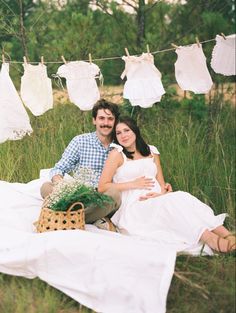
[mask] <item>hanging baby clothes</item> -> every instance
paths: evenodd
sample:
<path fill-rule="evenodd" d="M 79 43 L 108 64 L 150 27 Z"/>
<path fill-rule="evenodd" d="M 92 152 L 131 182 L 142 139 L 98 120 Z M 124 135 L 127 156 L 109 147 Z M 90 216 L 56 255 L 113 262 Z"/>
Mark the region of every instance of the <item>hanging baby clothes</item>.
<path fill-rule="evenodd" d="M 37 116 L 41 115 L 53 107 L 53 100 L 52 85 L 51 80 L 47 76 L 47 68 L 44 64 L 40 63 L 37 65 L 33 65 L 26 63 L 23 64 L 24 69 L 24 73 L 21 79 L 21 87 L 20 94 L 21 92 L 21 97 L 25 105 L 29 108 L 33 115 Z"/>
<path fill-rule="evenodd" d="M 85 111 L 87 110 L 91 110 L 96 102 L 100 99 L 100 93 L 95 78 L 101 77 L 100 71 L 99 67 L 95 64 L 82 61 L 73 61 L 62 65 L 58 68 L 57 73 L 60 77 L 66 78 L 66 84 L 70 101 L 80 108 L 80 109 Z"/>
<path fill-rule="evenodd" d="M 132 106 L 138 106 L 145 108 L 151 107 L 155 102 L 160 102 L 162 96 L 165 92 L 161 80 L 161 74 L 154 64 L 154 59 L 151 53 L 144 53 L 140 56 L 123 56 L 122 58 L 125 62 L 125 69 L 121 76 L 122 80 L 127 75 L 127 80 L 124 85 L 123 97 L 129 100 Z"/>
<path fill-rule="evenodd" d="M 190 46 L 181 47 L 183 46 L 178 47 L 175 51 L 177 54 L 177 60 L 175 63 L 175 74 L 176 80 L 181 89 L 191 91 L 197 94 L 204 94 L 208 92 L 211 88 L 213 84 L 210 74 L 207 67 L 206 60 L 201 44 L 194 44 Z"/>
<path fill-rule="evenodd" d="M 216 38 L 216 44 L 213 49 L 212 53 L 211 66 L 212 68 L 216 73 L 226 75 L 224 76 L 236 75 L 235 51 L 236 41 L 236 34 L 231 35 L 227 36 L 225 38 L 221 36 L 217 35 Z"/>
<path fill-rule="evenodd" d="M 9 63 L 3 63 L 1 68 L 0 75 L 0 144 L 7 140 L 17 140 L 23 138 L 27 134 L 31 134 L 32 130 L 30 123 L 29 117 L 17 92 L 9 75 Z"/>

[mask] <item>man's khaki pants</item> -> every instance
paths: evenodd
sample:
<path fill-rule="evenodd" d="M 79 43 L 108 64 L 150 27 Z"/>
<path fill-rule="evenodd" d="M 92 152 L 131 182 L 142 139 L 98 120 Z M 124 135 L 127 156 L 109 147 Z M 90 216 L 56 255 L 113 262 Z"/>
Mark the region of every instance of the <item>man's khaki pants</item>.
<path fill-rule="evenodd" d="M 120 206 L 121 202 L 121 193 L 113 188 L 109 188 L 104 194 L 108 195 L 109 196 L 113 199 L 113 203 L 105 203 L 103 207 L 99 207 L 95 205 L 92 205 L 85 208 L 85 222 L 88 224 L 94 223 L 95 221 L 104 217 L 111 217 Z M 41 187 L 40 191 L 42 198 L 46 198 L 53 190 L 53 186 L 54 187 L 52 182 L 45 182 Z"/>

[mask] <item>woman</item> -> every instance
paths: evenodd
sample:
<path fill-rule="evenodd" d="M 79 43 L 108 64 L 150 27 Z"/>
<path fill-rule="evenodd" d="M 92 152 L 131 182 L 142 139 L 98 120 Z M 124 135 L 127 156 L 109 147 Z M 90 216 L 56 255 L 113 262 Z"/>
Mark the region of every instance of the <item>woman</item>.
<path fill-rule="evenodd" d="M 180 191 L 174 192 L 169 192 L 166 187 L 160 162 L 159 153 L 155 147 L 147 145 L 140 134 L 140 131 L 135 122 L 129 117 L 121 117 L 117 122 L 115 128 L 115 148 L 111 151 L 107 160 L 100 179 L 98 189 L 100 192 L 104 192 L 113 186 L 122 193 L 122 203 L 119 209 L 112 218 L 112 222 L 124 233 L 166 242 L 171 244 L 175 244 L 178 251 L 184 250 L 192 247 L 200 242 L 205 243 L 214 250 L 220 252 L 227 252 L 235 250 L 235 236 L 230 233 L 223 225 L 226 214 L 222 214 L 215 216 L 211 208 L 193 196 L 188 193 Z"/>

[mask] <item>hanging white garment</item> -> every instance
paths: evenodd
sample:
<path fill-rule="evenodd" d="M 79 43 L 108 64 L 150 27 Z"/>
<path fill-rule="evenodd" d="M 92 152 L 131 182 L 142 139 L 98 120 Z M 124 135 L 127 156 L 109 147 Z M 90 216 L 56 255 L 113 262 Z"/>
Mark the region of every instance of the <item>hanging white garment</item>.
<path fill-rule="evenodd" d="M 121 76 L 122 80 L 127 75 L 127 80 L 124 86 L 123 97 L 129 100 L 132 106 L 138 106 L 145 108 L 151 107 L 155 102 L 160 102 L 162 96 L 165 92 L 161 80 L 161 74 L 154 64 L 154 60 L 153 56 L 149 53 L 144 53 L 140 56 L 123 56 L 122 58 L 125 62 L 125 69 Z"/>
<path fill-rule="evenodd" d="M 225 39 L 221 36 L 217 35 L 216 38 L 216 44 L 213 49 L 212 53 L 211 66 L 212 68 L 216 73 L 226 75 L 224 76 L 236 75 L 236 65 L 235 61 L 236 57 L 235 58 L 236 44 L 236 34 L 235 34 L 224 37 L 227 39 Z"/>
<path fill-rule="evenodd" d="M 37 116 L 41 115 L 53 107 L 53 99 L 52 84 L 51 79 L 47 77 L 47 68 L 44 64 L 40 63 L 37 65 L 33 65 L 26 63 L 23 64 L 24 69 L 24 73 L 21 79 L 21 87 L 20 94 L 21 92 L 21 97 L 25 105 L 29 108 L 33 115 Z"/>
<path fill-rule="evenodd" d="M 190 46 L 181 47 L 183 46 L 178 47 L 175 51 L 177 54 L 177 60 L 175 63 L 175 74 L 176 80 L 181 89 L 191 91 L 197 94 L 204 94 L 208 92 L 211 88 L 213 84 L 210 74 L 207 67 L 206 60 L 201 44 L 194 44 Z"/>
<path fill-rule="evenodd" d="M 66 83 L 69 97 L 70 101 L 80 108 L 80 109 L 85 111 L 87 110 L 91 110 L 96 102 L 100 99 L 100 93 L 95 78 L 99 77 L 100 71 L 99 67 L 95 64 L 82 61 L 73 61 L 62 65 L 58 68 L 57 73 L 60 77 L 66 78 Z"/>
<path fill-rule="evenodd" d="M 1 68 L 0 75 L 0 144 L 7 140 L 17 140 L 23 138 L 26 134 L 30 134 L 32 131 L 29 118 L 27 113 L 11 79 L 9 75 L 9 63 L 3 63 Z"/>

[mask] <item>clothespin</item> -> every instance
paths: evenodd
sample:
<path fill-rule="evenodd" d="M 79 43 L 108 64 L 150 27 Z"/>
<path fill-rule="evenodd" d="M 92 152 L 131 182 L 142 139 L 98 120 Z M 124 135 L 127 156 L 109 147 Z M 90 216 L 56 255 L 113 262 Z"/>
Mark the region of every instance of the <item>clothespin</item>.
<path fill-rule="evenodd" d="M 148 43 L 146 46 L 147 52 L 149 55 L 150 53 L 150 51 Z"/>
<path fill-rule="evenodd" d="M 62 54 L 61 58 L 65 65 L 67 62 Z"/>
<path fill-rule="evenodd" d="M 41 63 L 43 66 L 44 62 L 44 58 L 45 57 L 41 56 Z"/>
<path fill-rule="evenodd" d="M 92 64 L 92 60 L 91 53 L 89 53 L 89 63 Z"/>
<path fill-rule="evenodd" d="M 198 48 L 200 48 L 200 43 L 198 37 L 196 36 L 195 38 Z"/>
<path fill-rule="evenodd" d="M 2 63 L 5 63 L 5 59 L 4 52 L 2 54 Z"/>
<path fill-rule="evenodd" d="M 23 57 L 24 64 L 27 64 L 28 63 L 27 60 L 26 56 Z"/>
<path fill-rule="evenodd" d="M 125 49 L 126 54 L 129 58 L 130 56 L 129 52 L 127 48 L 125 48 Z"/>
<path fill-rule="evenodd" d="M 170 45 L 176 49 L 180 48 L 179 47 L 173 43 Z"/>
<path fill-rule="evenodd" d="M 221 33 L 221 35 L 224 39 L 225 41 L 226 39 L 226 35 L 225 37 L 224 33 Z"/>

